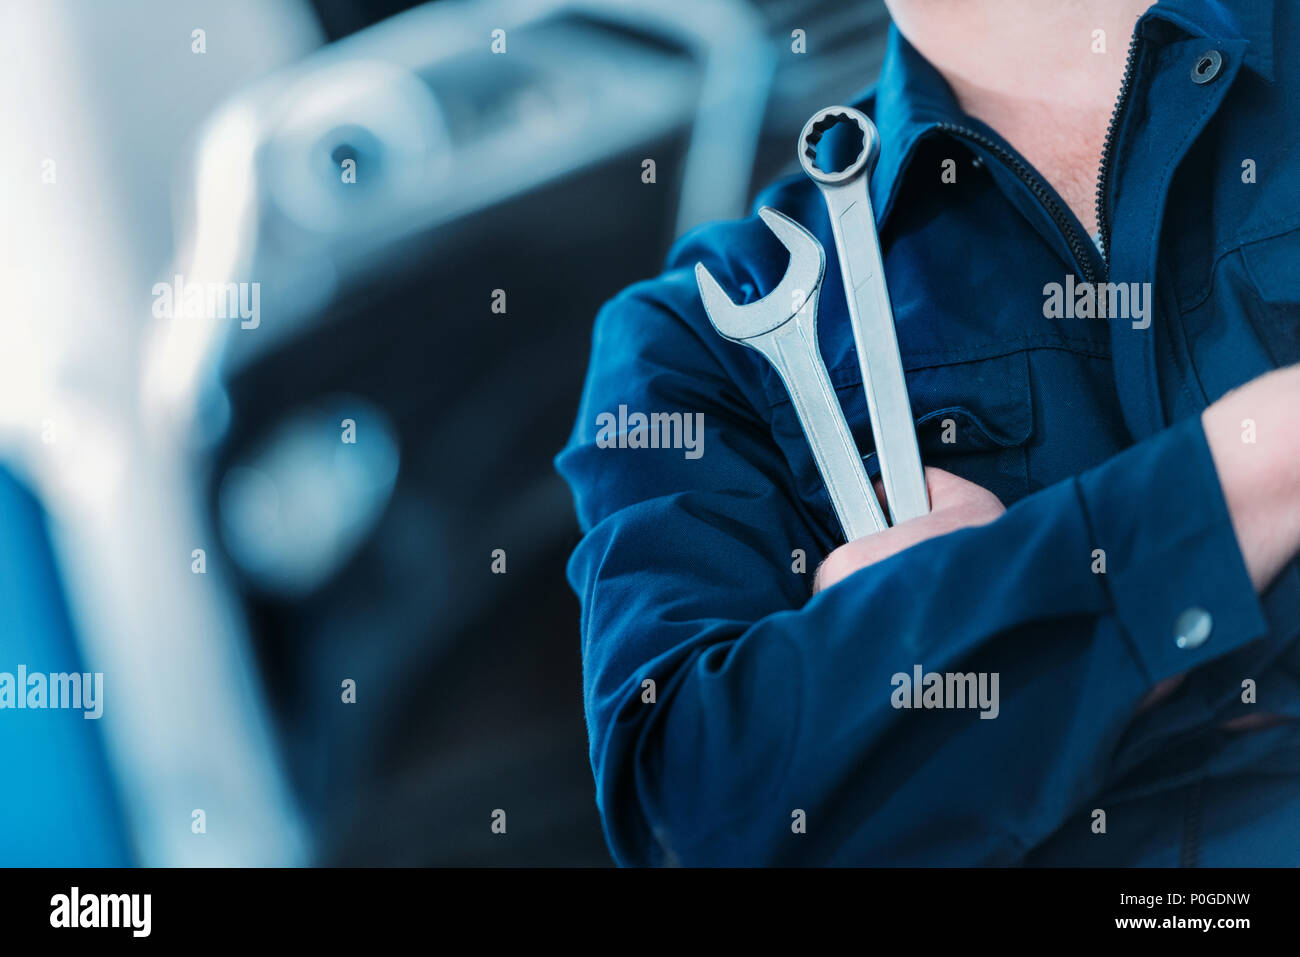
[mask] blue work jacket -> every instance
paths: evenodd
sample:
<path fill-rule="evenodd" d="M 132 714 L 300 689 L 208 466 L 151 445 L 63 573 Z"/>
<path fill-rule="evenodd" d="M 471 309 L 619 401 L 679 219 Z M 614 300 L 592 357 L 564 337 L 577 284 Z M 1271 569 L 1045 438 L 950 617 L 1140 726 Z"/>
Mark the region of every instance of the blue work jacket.
<path fill-rule="evenodd" d="M 1245 571 L 1199 414 L 1228 390 L 1300 357 L 1300 66 L 1300 4 L 1163 0 L 1138 21 L 1099 180 L 1100 235 L 1090 237 L 1057 193 L 997 132 L 963 112 L 944 79 L 894 30 L 878 85 L 853 104 L 875 118 L 883 144 L 870 184 L 922 460 L 991 489 L 1009 508 L 998 520 L 919 543 L 810 597 L 812 571 L 840 541 L 839 526 L 783 385 L 759 354 L 718 337 L 704 313 L 692 268 L 702 261 L 737 302 L 761 299 L 783 278 L 789 256 L 757 217 L 700 227 L 677 243 L 661 276 L 628 288 L 600 311 L 578 422 L 556 464 L 572 488 L 584 536 L 570 560 L 569 578 L 581 601 L 585 705 L 598 803 L 613 856 L 622 864 L 803 864 L 1300 865 L 1300 571 L 1293 562 L 1261 597 Z M 832 233 L 819 190 L 801 173 L 773 184 L 758 198 L 808 227 L 827 250 L 818 326 L 823 359 L 870 472 L 873 443 Z M 997 675 L 997 717 L 963 707 L 899 707 L 899 675 Z M 1118 318 L 1065 307 L 1051 290 L 1110 282 L 1146 291 Z M 702 414 L 702 442 L 693 448 L 645 448 L 639 413 Z M 1288 719 L 1264 730 L 1226 732 L 1224 721 L 1263 709 Z M 1178 693 L 1140 714 L 1137 705 L 1158 681 L 1187 672 Z M 1243 442 L 1294 441 L 1295 436 L 1254 436 L 1243 423 Z"/>

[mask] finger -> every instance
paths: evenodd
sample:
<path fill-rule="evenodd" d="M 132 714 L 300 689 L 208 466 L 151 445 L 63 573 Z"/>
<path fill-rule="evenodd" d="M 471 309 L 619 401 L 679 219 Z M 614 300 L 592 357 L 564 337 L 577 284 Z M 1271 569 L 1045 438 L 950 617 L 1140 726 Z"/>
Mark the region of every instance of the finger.
<path fill-rule="evenodd" d="M 965 485 L 971 484 L 953 474 L 937 468 L 925 467 L 924 470 L 927 488 L 927 495 L 932 508 L 935 502 L 935 481 L 943 491 L 939 492 L 946 499 L 953 497 L 948 490 L 953 487 L 955 482 Z M 872 484 L 883 513 L 890 516 L 886 492 L 881 477 L 877 476 L 872 479 Z"/>
<path fill-rule="evenodd" d="M 932 500 L 937 496 L 946 498 L 951 496 L 953 491 L 971 483 L 952 473 L 936 467 L 925 466 L 924 471 L 927 488 Z"/>
<path fill-rule="evenodd" d="M 889 513 L 887 498 L 881 476 L 875 476 L 871 481 L 882 512 L 887 517 Z"/>
<path fill-rule="evenodd" d="M 986 501 L 992 497 L 990 492 L 979 485 L 954 474 L 938 468 L 927 467 L 925 471 L 931 501 L 932 511 Z"/>

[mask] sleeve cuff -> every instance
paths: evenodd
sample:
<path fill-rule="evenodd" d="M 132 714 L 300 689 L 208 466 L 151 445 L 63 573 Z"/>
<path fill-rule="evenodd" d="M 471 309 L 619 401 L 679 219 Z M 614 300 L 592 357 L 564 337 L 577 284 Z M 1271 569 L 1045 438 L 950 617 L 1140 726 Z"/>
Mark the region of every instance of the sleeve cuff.
<path fill-rule="evenodd" d="M 1269 627 L 1243 560 L 1199 415 L 1194 416 L 1127 450 L 1077 480 L 1096 548 L 1105 553 L 1105 581 L 1115 613 L 1138 660 L 1153 683 L 1216 659 L 1266 635 Z"/>

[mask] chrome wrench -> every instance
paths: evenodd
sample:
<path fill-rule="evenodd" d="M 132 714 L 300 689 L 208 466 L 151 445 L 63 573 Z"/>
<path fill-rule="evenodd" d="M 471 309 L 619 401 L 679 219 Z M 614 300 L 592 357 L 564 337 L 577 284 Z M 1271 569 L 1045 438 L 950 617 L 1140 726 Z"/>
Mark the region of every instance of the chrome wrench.
<path fill-rule="evenodd" d="M 785 385 L 847 541 L 887 528 L 886 521 L 839 403 L 817 346 L 816 309 L 825 267 L 824 248 L 806 229 L 774 209 L 764 206 L 758 214 L 790 253 L 790 264 L 783 278 L 767 296 L 755 303 L 736 306 L 702 262 L 696 265 L 696 277 L 705 310 L 716 331 L 724 338 L 748 346 L 763 355 L 776 370 Z"/>
<path fill-rule="evenodd" d="M 819 111 L 808 120 L 799 138 L 798 156 L 804 171 L 819 186 L 827 206 L 836 245 L 887 505 L 894 524 L 929 513 L 928 495 L 900 355 L 868 185 L 869 175 L 879 155 L 879 135 L 872 121 L 856 109 L 834 105 Z M 856 123 L 862 134 L 862 147 L 856 158 L 842 170 L 828 173 L 816 166 L 817 145 L 825 133 L 840 122 Z"/>

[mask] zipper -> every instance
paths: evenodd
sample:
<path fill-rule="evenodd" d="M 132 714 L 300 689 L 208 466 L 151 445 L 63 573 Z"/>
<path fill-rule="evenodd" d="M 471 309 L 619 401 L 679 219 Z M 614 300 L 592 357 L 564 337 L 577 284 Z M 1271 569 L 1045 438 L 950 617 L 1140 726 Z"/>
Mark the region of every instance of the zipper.
<path fill-rule="evenodd" d="M 1109 252 L 1111 229 L 1106 199 L 1111 167 L 1113 166 L 1116 141 L 1127 105 L 1133 78 L 1140 42 L 1140 26 L 1135 28 L 1131 37 L 1121 87 L 1108 125 L 1101 156 L 1095 199 L 1095 212 L 1099 231 L 1101 253 L 1109 271 Z"/>
<path fill-rule="evenodd" d="M 1091 239 L 1082 235 L 1073 218 L 1055 197 L 1052 190 L 1045 183 L 1020 157 L 997 141 L 975 130 L 949 122 L 941 122 L 935 128 L 954 136 L 973 142 L 994 155 L 1026 185 L 1055 223 L 1065 238 L 1086 282 L 1095 283 L 1098 279 L 1089 250 L 1093 245 Z"/>

